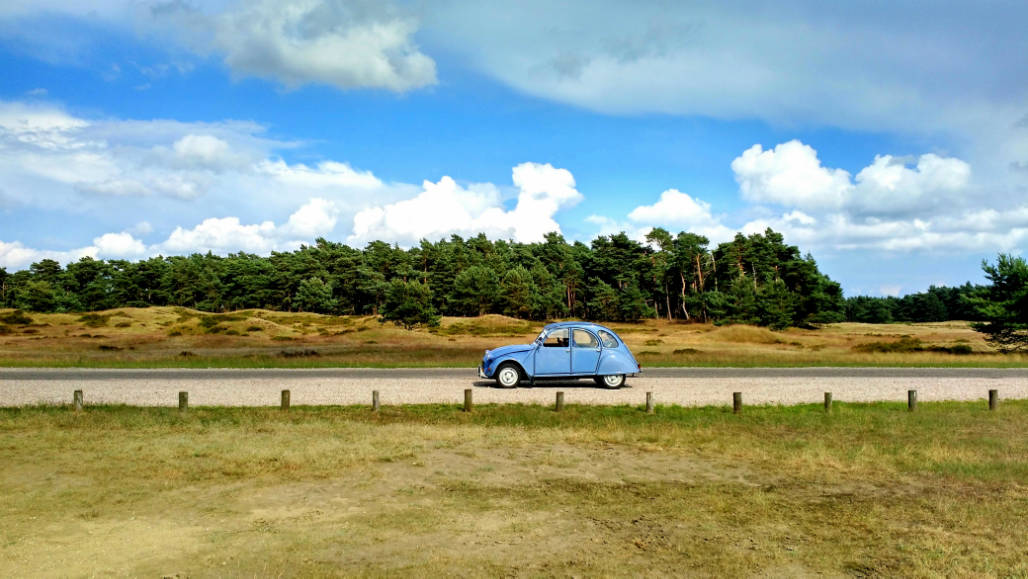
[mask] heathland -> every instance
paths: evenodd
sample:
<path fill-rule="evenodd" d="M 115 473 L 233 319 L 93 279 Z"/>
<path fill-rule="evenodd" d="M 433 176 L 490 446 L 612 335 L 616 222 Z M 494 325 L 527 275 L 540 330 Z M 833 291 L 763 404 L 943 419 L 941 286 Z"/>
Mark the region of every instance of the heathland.
<path fill-rule="evenodd" d="M 39 314 L 0 310 L 0 366 L 162 367 L 475 367 L 484 351 L 505 344 L 530 342 L 545 324 L 494 315 L 467 318 L 443 317 L 438 327 L 407 330 L 373 316 L 343 316 L 251 310 L 214 314 L 178 307 L 123 308 L 91 313 Z M 612 327 L 620 334 L 644 366 L 986 366 L 1007 367 L 1028 365 L 1028 356 L 996 353 L 967 322 L 887 324 L 833 323 L 810 329 L 790 328 L 779 331 L 747 325 L 720 326 L 649 319 L 638 323 L 612 323 Z"/>
<path fill-rule="evenodd" d="M 637 407 L 568 406 L 560 413 L 543 406 L 482 406 L 467 414 L 454 405 L 387 407 L 376 413 L 365 407 L 295 407 L 291 410 L 226 408 L 168 409 L 116 407 L 0 409 L 0 519 L 0 574 L 7 576 L 127 575 L 132 576 L 569 576 L 709 575 L 730 576 L 1027 576 L 1024 546 L 1028 540 L 1028 403 L 1010 400 L 991 412 L 981 403 L 924 403 L 913 414 L 897 403 L 839 404 L 827 415 L 819 405 L 750 407 L 737 416 L 728 408 L 658 407 L 652 416 Z"/>

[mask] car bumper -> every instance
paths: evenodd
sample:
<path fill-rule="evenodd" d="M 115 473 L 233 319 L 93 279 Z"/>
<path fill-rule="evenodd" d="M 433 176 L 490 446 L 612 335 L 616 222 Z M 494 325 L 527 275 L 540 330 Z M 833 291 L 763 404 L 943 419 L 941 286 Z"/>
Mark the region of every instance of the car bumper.
<path fill-rule="evenodd" d="M 485 374 L 485 373 L 483 368 L 481 364 L 478 368 L 478 374 L 479 378 L 487 379 L 490 377 Z"/>

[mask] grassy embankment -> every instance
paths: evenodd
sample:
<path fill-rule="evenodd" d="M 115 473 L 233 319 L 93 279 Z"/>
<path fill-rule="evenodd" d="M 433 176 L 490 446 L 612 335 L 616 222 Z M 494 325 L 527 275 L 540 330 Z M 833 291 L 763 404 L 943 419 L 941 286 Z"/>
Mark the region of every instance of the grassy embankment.
<path fill-rule="evenodd" d="M 19 317 L 10 310 L 0 311 L 0 366 L 165 367 L 308 367 L 331 366 L 370 367 L 430 366 L 475 367 L 484 349 L 532 340 L 543 324 L 490 315 L 479 318 L 444 318 L 439 329 L 407 331 L 369 316 L 331 316 L 251 310 L 216 315 L 171 307 L 142 309 L 127 308 L 91 314 L 29 314 Z M 637 324 L 612 324 L 632 349 L 643 366 L 973 366 L 1028 367 L 1028 355 L 997 355 L 966 322 L 878 325 L 843 323 L 812 330 L 794 329 L 778 332 L 756 327 L 673 323 L 661 320 L 650 320 Z"/>
<path fill-rule="evenodd" d="M 725 408 L 660 407 L 653 417 L 631 407 L 568 407 L 561 414 L 540 406 L 485 406 L 468 415 L 451 406 L 386 407 L 377 415 L 364 408 L 231 409 L 198 407 L 181 416 L 174 409 L 95 407 L 78 414 L 63 406 L 0 410 L 0 575 L 261 576 L 389 575 L 687 575 L 1028 576 L 1028 460 L 1028 401 L 1004 401 L 995 413 L 980 403 L 923 403 L 915 414 L 900 404 L 839 404 L 829 417 L 817 406 L 749 407 L 738 417 Z"/>

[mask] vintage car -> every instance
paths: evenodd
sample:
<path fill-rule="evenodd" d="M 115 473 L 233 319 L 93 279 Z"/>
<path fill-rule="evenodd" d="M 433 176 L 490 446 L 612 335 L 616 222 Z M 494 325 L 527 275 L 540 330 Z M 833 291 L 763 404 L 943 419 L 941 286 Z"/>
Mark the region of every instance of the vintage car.
<path fill-rule="evenodd" d="M 532 344 L 506 346 L 486 351 L 478 371 L 480 378 L 495 379 L 499 387 L 514 388 L 525 380 L 532 382 L 538 379 L 559 378 L 593 378 L 598 385 L 610 388 L 617 388 L 623 385 L 627 376 L 641 372 L 641 368 L 628 348 L 615 332 L 598 324 L 586 322 L 561 322 L 546 325 Z"/>

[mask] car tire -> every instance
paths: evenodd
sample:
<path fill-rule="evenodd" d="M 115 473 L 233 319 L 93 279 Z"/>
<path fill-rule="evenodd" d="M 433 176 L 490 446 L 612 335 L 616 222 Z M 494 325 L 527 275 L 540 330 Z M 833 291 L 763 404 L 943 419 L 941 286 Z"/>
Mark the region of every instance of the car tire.
<path fill-rule="evenodd" d="M 622 387 L 625 384 L 626 378 L 624 374 L 598 376 L 594 378 L 597 385 L 607 388 L 614 389 Z"/>
<path fill-rule="evenodd" d="M 515 363 L 504 363 L 496 370 L 495 379 L 498 386 L 502 388 L 516 388 L 522 379 L 522 374 L 520 369 Z"/>

